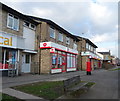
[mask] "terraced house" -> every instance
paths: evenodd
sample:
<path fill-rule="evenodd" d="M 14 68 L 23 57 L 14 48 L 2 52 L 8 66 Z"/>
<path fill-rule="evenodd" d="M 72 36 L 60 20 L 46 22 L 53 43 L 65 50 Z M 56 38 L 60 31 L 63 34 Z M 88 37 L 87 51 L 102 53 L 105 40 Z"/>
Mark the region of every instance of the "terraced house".
<path fill-rule="evenodd" d="M 78 65 L 77 65 L 79 70 L 86 70 L 87 66 L 90 66 L 92 69 L 93 70 L 96 68 L 101 68 L 102 66 L 102 61 L 101 60 L 102 58 L 97 54 L 96 49 L 97 48 L 98 48 L 94 43 L 89 40 L 89 39 L 77 36 L 76 37 L 80 40 L 77 42 L 78 48 L 78 57 L 77 61 Z"/>
<path fill-rule="evenodd" d="M 8 75 L 8 71 L 12 69 L 15 69 L 17 74 L 26 73 L 32 72 L 31 71 L 31 63 L 34 62 L 34 57 L 38 52 L 38 50 L 36 38 L 36 33 L 40 33 L 36 31 L 38 23 L 24 15 L 3 4 L 0 4 L 2 8 L 3 9 L 0 9 L 1 16 L 0 17 L 1 21 L 0 32 L 0 50 L 2 54 L 0 54 L 1 55 L 0 64 L 0 73 L 1 71 L 3 75 Z"/>
<path fill-rule="evenodd" d="M 71 71 L 76 71 L 77 69 L 77 53 L 78 55 L 77 47 L 77 43 L 78 39 L 73 35 L 58 25 L 52 21 L 51 20 L 43 19 L 35 17 L 29 17 L 41 23 L 41 29 L 40 27 L 41 33 L 39 34 L 40 40 L 40 73 L 59 73 Z"/>
<path fill-rule="evenodd" d="M 36 73 L 40 74 L 45 73 L 50 74 L 66 72 L 81 70 L 85 70 L 87 66 L 88 62 L 90 62 L 92 68 L 99 67 L 101 66 L 98 55 L 96 55 L 96 50 L 97 46 L 94 44 L 88 39 L 80 37 L 75 36 L 70 33 L 57 24 L 50 20 L 25 15 L 3 4 L 1 4 L 2 10 L 1 8 L 0 14 L 1 12 L 0 20 L 1 18 L 0 26 L 1 24 L 0 35 L 0 50 L 2 54 L 0 54 L 1 55 L 0 64 L 0 70 L 3 74 L 4 75 L 8 75 L 10 70 L 14 70 L 17 75 L 24 73 Z"/>

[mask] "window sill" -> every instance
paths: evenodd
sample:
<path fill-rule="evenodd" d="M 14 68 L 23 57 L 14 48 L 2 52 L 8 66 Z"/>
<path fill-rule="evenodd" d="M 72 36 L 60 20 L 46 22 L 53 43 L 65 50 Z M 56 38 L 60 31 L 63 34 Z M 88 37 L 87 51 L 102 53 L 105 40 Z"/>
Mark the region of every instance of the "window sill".
<path fill-rule="evenodd" d="M 8 29 L 15 30 L 13 31 L 19 32 L 19 30 L 16 30 L 12 28 L 7 26 Z"/>

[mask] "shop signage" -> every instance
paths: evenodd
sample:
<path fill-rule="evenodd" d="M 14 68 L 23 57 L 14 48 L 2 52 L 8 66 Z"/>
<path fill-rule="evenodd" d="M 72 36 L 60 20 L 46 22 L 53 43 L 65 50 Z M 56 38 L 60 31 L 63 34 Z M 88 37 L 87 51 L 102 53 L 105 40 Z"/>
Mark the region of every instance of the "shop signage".
<path fill-rule="evenodd" d="M 12 37 L 8 38 L 0 36 L 0 45 L 5 45 L 12 46 Z"/>
<path fill-rule="evenodd" d="M 40 47 L 41 49 L 48 48 L 53 48 L 63 51 L 72 53 L 77 54 L 78 54 L 78 51 L 74 49 L 69 48 L 59 44 L 52 42 L 42 42 L 40 43 Z"/>
<path fill-rule="evenodd" d="M 76 71 L 76 68 L 67 68 L 67 71 Z"/>
<path fill-rule="evenodd" d="M 4 32 L 0 32 L 0 46 L 2 47 L 15 48 L 24 49 L 24 38 L 18 36 L 10 33 Z"/>
<path fill-rule="evenodd" d="M 62 72 L 62 71 L 61 67 L 60 69 L 58 68 L 56 69 L 51 69 L 51 73 L 58 73 Z"/>
<path fill-rule="evenodd" d="M 51 48 L 50 51 L 50 53 L 54 53 L 55 52 L 55 48 Z"/>

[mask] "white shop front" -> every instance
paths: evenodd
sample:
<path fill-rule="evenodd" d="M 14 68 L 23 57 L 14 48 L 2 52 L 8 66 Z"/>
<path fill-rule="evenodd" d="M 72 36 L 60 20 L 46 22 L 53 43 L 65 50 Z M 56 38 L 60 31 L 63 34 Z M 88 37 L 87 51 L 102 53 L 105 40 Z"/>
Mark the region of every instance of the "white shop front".
<path fill-rule="evenodd" d="M 53 42 L 43 42 L 41 43 L 40 44 L 40 49 L 47 49 L 51 50 L 49 51 L 51 55 L 50 54 L 51 58 L 51 64 L 50 62 L 51 66 L 50 66 L 51 68 L 51 73 L 59 73 L 72 71 L 76 71 L 77 69 L 77 57 L 78 51 L 64 46 Z"/>
<path fill-rule="evenodd" d="M 17 66 L 19 59 L 19 53 L 21 49 L 24 49 L 24 38 L 20 37 L 21 36 L 14 35 L 10 33 L 2 32 L 1 30 L 0 35 L 0 42 L 1 54 L 2 52 L 1 57 L 2 57 L 0 61 L 0 71 L 6 71 L 10 69 L 14 69 L 18 70 L 17 67 L 19 66 Z"/>

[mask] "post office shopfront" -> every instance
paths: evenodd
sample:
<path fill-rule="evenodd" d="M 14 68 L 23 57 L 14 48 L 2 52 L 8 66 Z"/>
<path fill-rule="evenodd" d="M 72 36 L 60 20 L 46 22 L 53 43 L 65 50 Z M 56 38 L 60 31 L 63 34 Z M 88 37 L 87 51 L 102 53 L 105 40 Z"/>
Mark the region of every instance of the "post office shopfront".
<path fill-rule="evenodd" d="M 40 44 L 40 48 L 42 52 L 41 55 L 45 55 L 40 58 L 44 61 L 46 61 L 44 64 L 41 60 L 41 73 L 59 73 L 63 72 L 76 71 L 77 69 L 77 65 L 76 61 L 78 52 L 76 51 L 78 50 L 71 49 L 67 47 L 60 45 L 56 43 L 50 42 L 44 42 Z M 46 53 L 44 52 L 47 51 Z M 47 57 L 44 57 L 45 56 Z"/>

